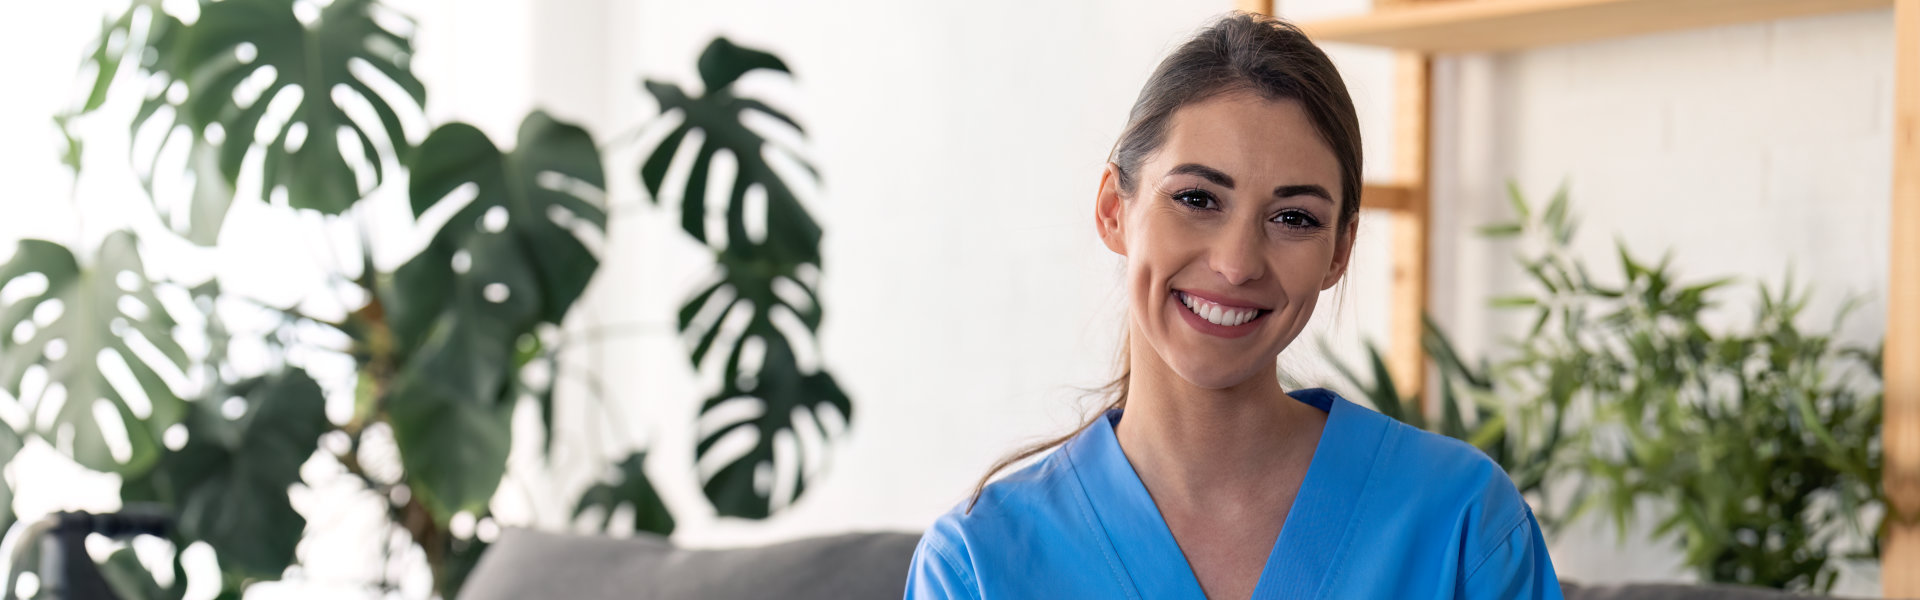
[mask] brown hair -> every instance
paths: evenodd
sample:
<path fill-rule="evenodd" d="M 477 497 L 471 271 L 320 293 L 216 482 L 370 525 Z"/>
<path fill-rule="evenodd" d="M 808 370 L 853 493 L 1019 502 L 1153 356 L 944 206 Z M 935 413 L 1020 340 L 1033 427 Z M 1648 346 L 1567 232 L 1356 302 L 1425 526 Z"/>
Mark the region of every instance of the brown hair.
<path fill-rule="evenodd" d="M 1341 172 L 1341 203 L 1336 227 L 1346 236 L 1355 231 L 1360 203 L 1362 152 L 1357 115 L 1342 78 L 1326 55 L 1296 26 L 1273 17 L 1236 11 L 1214 21 L 1164 59 L 1150 76 L 1132 108 L 1127 123 L 1108 159 L 1116 167 L 1119 190 L 1129 199 L 1135 192 L 1137 172 L 1143 162 L 1163 145 L 1175 110 L 1227 92 L 1248 91 L 1267 99 L 1299 101 L 1317 131 L 1337 157 Z M 1071 433 L 1020 449 L 996 462 L 978 482 L 968 506 L 969 512 L 993 476 L 1015 463 L 1065 443 L 1109 411 L 1126 407 L 1130 375 L 1129 336 L 1122 335 L 1117 378 L 1091 392 L 1110 400 Z"/>

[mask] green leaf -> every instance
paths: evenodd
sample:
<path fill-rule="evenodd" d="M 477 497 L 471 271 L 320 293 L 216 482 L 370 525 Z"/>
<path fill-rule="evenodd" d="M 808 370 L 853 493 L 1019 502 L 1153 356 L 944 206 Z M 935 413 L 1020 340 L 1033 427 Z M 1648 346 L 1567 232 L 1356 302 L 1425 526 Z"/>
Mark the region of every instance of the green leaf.
<path fill-rule="evenodd" d="M 98 564 L 98 569 L 102 577 L 120 600 L 178 600 L 183 597 L 186 590 L 185 576 L 176 556 L 174 572 L 176 576 L 172 588 L 163 588 L 139 560 L 131 547 L 116 550 L 105 561 Z"/>
<path fill-rule="evenodd" d="M 652 150 L 642 169 L 642 179 L 655 202 L 669 201 L 663 189 L 665 171 L 689 132 L 698 129 L 705 137 L 695 156 L 687 187 L 679 196 L 683 229 L 697 239 L 710 243 L 739 261 L 772 260 L 788 264 L 819 263 L 820 228 L 803 207 L 789 185 L 769 163 L 768 153 L 780 153 L 811 171 L 811 165 L 792 151 L 772 144 L 745 124 L 744 115 L 750 112 L 765 114 L 799 129 L 792 118 L 756 100 L 734 96 L 729 89 L 710 87 L 705 97 L 690 97 L 676 85 L 648 80 L 645 87 L 659 102 L 663 115 L 678 111 L 686 118 L 661 144 Z M 726 241 L 708 239 L 705 210 L 706 165 L 723 149 L 733 156 L 738 166 L 725 219 Z M 764 241 L 748 239 L 746 198 L 749 190 L 757 187 L 766 193 Z M 732 46 L 722 40 L 716 40 L 712 47 Z"/>
<path fill-rule="evenodd" d="M 134 235 L 123 231 L 110 234 L 101 244 L 91 265 L 84 268 L 66 247 L 42 240 L 21 240 L 12 259 L 0 268 L 0 282 L 23 285 L 26 277 L 45 278 L 45 290 L 0 307 L 0 384 L 32 409 L 33 432 L 90 469 L 126 474 L 142 473 L 160 455 L 156 436 L 179 419 L 185 406 L 161 377 L 159 366 L 183 372 L 189 359 L 174 339 L 174 323 L 155 296 L 140 259 Z M 125 363 L 146 399 L 146 414 L 137 414 L 99 366 L 103 353 Z M 49 384 L 33 397 L 21 397 L 24 374 L 35 365 L 45 368 Z M 116 457 L 107 443 L 109 429 L 126 437 L 128 456 Z M 96 418 L 96 406 L 103 400 L 120 423 L 103 422 Z M 142 356 L 129 342 L 136 334 L 158 352 Z M 47 392 L 57 386 L 65 392 L 64 402 L 52 402 Z"/>
<path fill-rule="evenodd" d="M 1550 231 L 1558 232 L 1568 226 L 1569 206 L 1568 182 L 1563 181 L 1556 190 L 1542 216 L 1543 224 L 1547 226 Z M 1558 239 L 1561 243 L 1565 243 L 1565 239 Z"/>
<path fill-rule="evenodd" d="M 766 52 L 736 45 L 723 36 L 712 41 L 698 59 L 698 69 L 706 90 L 711 92 L 729 87 L 742 75 L 755 69 L 765 69 L 790 73 L 784 62 L 776 56 Z"/>
<path fill-rule="evenodd" d="M 1507 183 L 1507 198 L 1512 209 L 1517 218 L 1517 222 L 1524 223 L 1531 219 L 1529 206 L 1517 181 L 1509 179 Z"/>
<path fill-rule="evenodd" d="M 23 441 L 18 433 L 4 423 L 0 423 L 0 471 L 9 463 L 23 446 Z M 6 531 L 11 527 L 17 517 L 12 508 L 13 493 L 11 488 L 4 479 L 0 477 L 0 531 Z"/>
<path fill-rule="evenodd" d="M 146 97 L 129 128 L 141 143 L 129 147 L 152 147 L 151 155 L 136 159 L 136 174 L 155 205 L 161 221 L 183 237 L 200 246 L 214 245 L 234 195 L 231 184 L 218 170 L 219 148 L 197 132 L 204 132 L 203 124 L 192 123 L 180 106 L 171 104 L 166 93 Z M 69 126 L 70 117 L 92 112 L 105 103 L 125 63 L 132 63 L 138 76 L 124 78 L 144 96 L 149 88 L 192 87 L 172 67 L 187 25 L 162 9 L 160 0 L 135 0 L 123 13 L 105 23 L 86 63 L 95 69 L 90 93 L 73 115 L 55 117 L 69 141 L 68 164 L 79 171 L 81 141 Z M 162 156 L 180 144 L 186 145 L 186 167 L 192 176 L 184 185 L 189 189 L 182 199 L 162 199 L 155 195 L 154 176 Z M 135 22 L 146 23 L 136 31 Z"/>
<path fill-rule="evenodd" d="M 1478 235 L 1483 237 L 1495 239 L 1516 237 L 1522 233 L 1523 229 L 1523 225 L 1518 222 L 1508 222 L 1504 223 L 1498 223 L 1481 226 L 1477 230 Z"/>
<path fill-rule="evenodd" d="M 394 393 L 388 410 L 411 491 L 444 527 L 457 512 L 482 513 L 494 494 L 504 474 L 511 441 L 510 419 L 514 403 L 447 396 L 444 387 L 431 385 L 420 379 L 408 379 Z"/>
<path fill-rule="evenodd" d="M 764 359 L 758 372 L 744 372 L 739 361 L 747 342 L 736 344 L 726 363 L 722 389 L 701 406 L 702 415 L 730 402 L 749 402 L 761 407 L 751 418 L 722 424 L 699 441 L 695 453 L 703 458 L 716 449 L 716 443 L 739 431 L 753 440 L 747 453 L 733 458 L 704 482 L 703 490 L 721 515 L 763 519 L 770 514 L 774 499 L 775 450 L 777 437 L 797 429 L 796 413 L 807 416 L 820 439 L 831 439 L 824 411 L 829 408 L 838 413 L 840 419 L 851 422 L 852 403 L 829 374 L 823 371 L 806 372 L 798 364 L 786 339 L 765 322 L 749 324 L 745 338 L 762 340 L 765 348 Z M 810 473 L 795 467 L 790 500 L 804 493 Z M 807 449 L 796 441 L 794 462 L 805 466 Z"/>
<path fill-rule="evenodd" d="M 746 402 L 760 407 L 757 416 L 724 425 L 701 440 L 696 452 L 704 458 L 725 435 L 740 435 L 752 440 L 746 454 L 732 457 L 702 487 L 722 515 L 756 518 L 767 516 L 774 502 L 770 475 L 776 436 L 793 434 L 796 413 L 807 416 L 827 440 L 822 411 L 830 406 L 840 419 L 852 419 L 851 403 L 829 374 L 816 365 L 801 365 L 793 352 L 795 345 L 817 348 L 816 334 L 822 313 L 812 276 L 820 267 L 820 228 L 800 203 L 788 181 L 773 168 L 772 155 L 786 156 L 817 179 L 815 169 L 792 151 L 771 143 L 744 123 L 749 112 L 771 117 L 804 135 L 795 120 L 757 100 L 735 96 L 730 83 L 753 69 L 787 70 L 777 57 L 720 40 L 711 43 L 700 62 L 707 95 L 692 98 L 675 85 L 649 80 L 645 87 L 659 102 L 663 114 L 680 113 L 686 118 L 642 161 L 641 178 L 654 202 L 679 204 L 683 231 L 714 249 L 721 272 L 682 307 L 677 324 L 692 345 L 688 358 L 701 368 L 715 348 L 724 349 L 722 388 L 702 405 L 703 415 L 728 402 Z M 738 166 L 724 218 L 724 238 L 709 235 L 705 202 L 712 158 L 723 151 L 733 156 Z M 665 174 L 695 129 L 703 136 L 691 158 L 688 181 L 676 196 L 665 188 Z M 764 215 L 749 215 L 748 194 L 756 189 L 765 193 Z M 744 350 L 750 346 L 762 350 L 757 371 L 743 365 Z M 791 485 L 795 496 L 804 490 L 808 473 L 798 473 Z M 750 219 L 766 223 L 764 233 L 748 232 Z M 732 322 L 745 322 L 744 330 L 733 329 Z"/>
<path fill-rule="evenodd" d="M 477 128 L 457 123 L 436 128 L 413 154 L 410 193 L 416 216 L 446 201 L 454 190 L 470 185 L 476 195 L 446 222 L 423 251 L 397 270 L 383 301 L 406 358 L 388 405 L 413 490 L 442 524 L 456 512 L 484 510 L 504 472 L 510 437 L 508 422 L 516 397 L 544 395 L 519 383 L 518 370 L 526 361 L 521 346 L 541 323 L 559 323 L 585 288 L 599 262 L 575 232 L 581 228 L 604 232 L 606 216 L 601 193 L 604 183 L 598 151 L 586 131 L 536 112 L 523 121 L 516 149 L 502 154 Z"/>
<path fill-rule="evenodd" d="M 166 454 L 151 472 L 123 485 L 123 500 L 160 502 L 178 508 L 176 542 L 183 548 L 194 541 L 203 541 L 212 546 L 225 573 L 253 579 L 276 580 L 295 559 L 295 550 L 307 523 L 288 501 L 288 488 L 301 481 L 300 468 L 316 450 L 319 437 L 332 427 L 325 415 L 325 399 L 319 386 L 302 370 L 292 369 L 280 373 L 246 380 L 231 386 L 230 397 L 210 397 L 193 402 L 186 423 L 189 438 L 183 448 Z"/>
<path fill-rule="evenodd" d="M 1528 296 L 1503 296 L 1490 299 L 1489 306 L 1496 309 L 1533 307 L 1539 305 L 1538 299 Z"/>
<path fill-rule="evenodd" d="M 557 324 L 584 290 L 599 262 L 571 228 L 584 227 L 604 233 L 606 217 L 602 193 L 604 178 L 597 149 L 586 131 L 536 112 L 528 116 L 519 130 L 519 146 L 510 153 L 501 153 L 477 128 L 458 123 L 442 126 L 431 133 L 411 159 L 410 197 L 416 217 L 444 201 L 457 189 L 471 184 L 477 195 L 437 232 L 428 247 L 395 272 L 395 292 L 386 302 L 392 309 L 395 330 L 405 348 L 417 347 L 445 313 L 485 294 L 470 294 L 464 299 L 454 292 L 456 280 L 506 284 L 507 300 L 499 304 L 525 305 L 538 320 Z M 488 336 L 515 344 L 523 323 Z"/>
<path fill-rule="evenodd" d="M 583 493 L 574 509 L 573 516 L 577 519 L 590 508 L 600 508 L 602 513 L 595 530 L 606 531 L 610 525 L 614 511 L 623 506 L 629 507 L 634 513 L 633 531 L 650 532 L 662 535 L 669 535 L 676 526 L 671 514 L 648 480 L 643 468 L 645 452 L 635 452 L 622 461 L 611 479 L 597 483 Z"/>
<path fill-rule="evenodd" d="M 219 123 L 224 134 L 218 143 L 218 169 L 229 185 L 237 179 L 249 154 L 261 155 L 263 200 L 284 187 L 289 205 L 333 215 L 343 212 L 383 179 L 386 162 L 398 160 L 410 145 L 400 119 L 401 110 L 417 115 L 424 102 L 425 88 L 406 67 L 412 53 L 410 40 L 381 26 L 373 17 L 378 5 L 372 0 L 337 0 L 322 8 L 318 20 L 303 24 L 295 14 L 295 3 L 284 0 L 227 0 L 202 4 L 198 21 L 180 31 L 174 43 L 157 47 L 160 72 L 187 84 L 187 95 L 175 108 L 198 142 L 216 143 L 206 137 L 207 125 Z M 289 93 L 299 95 L 297 104 L 286 122 L 268 122 L 266 139 L 257 139 L 269 106 Z M 370 106 L 378 123 L 362 123 L 349 116 L 345 106 L 363 101 Z M 404 92 L 404 98 L 383 97 L 368 83 L 382 78 Z M 371 178 L 362 182 L 351 166 L 355 160 L 367 160 Z M 144 107 L 135 127 L 157 112 L 157 107 Z M 266 84 L 255 98 L 243 85 Z M 383 130 L 384 143 L 367 131 L 374 125 Z M 341 146 L 341 132 L 345 132 L 348 146 Z"/>

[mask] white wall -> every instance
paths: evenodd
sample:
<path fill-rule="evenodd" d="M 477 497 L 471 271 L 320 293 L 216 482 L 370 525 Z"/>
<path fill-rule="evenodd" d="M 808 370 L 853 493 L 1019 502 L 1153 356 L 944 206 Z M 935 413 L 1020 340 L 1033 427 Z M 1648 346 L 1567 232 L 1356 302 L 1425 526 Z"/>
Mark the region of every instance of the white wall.
<path fill-rule="evenodd" d="M 692 59 L 715 33 L 779 53 L 797 72 L 793 86 L 773 77 L 747 82 L 804 121 L 826 186 L 807 198 L 825 230 L 823 355 L 857 406 L 851 433 L 809 492 L 789 510 L 763 522 L 715 519 L 701 500 L 692 470 L 692 422 L 703 392 L 671 330 L 671 315 L 705 267 L 670 212 L 644 202 L 633 180 L 639 158 L 631 148 L 611 154 L 615 212 L 602 273 L 570 329 L 616 332 L 574 356 L 567 373 L 600 372 L 617 413 L 577 401 L 563 414 L 557 471 L 539 469 L 531 435 L 520 435 L 510 480 L 493 507 L 504 522 L 566 526 L 569 498 L 597 474 L 600 462 L 643 443 L 655 449 L 649 470 L 681 520 L 677 541 L 694 547 L 751 544 L 845 530 L 919 529 L 966 494 L 987 465 L 1021 443 L 1062 432 L 1086 413 L 1074 386 L 1095 386 L 1108 374 L 1119 327 L 1118 261 L 1096 242 L 1087 216 L 1098 170 L 1142 81 L 1162 53 L 1230 3 L 1224 0 L 923 3 L 844 0 L 799 4 L 773 1 L 411 0 L 397 4 L 420 20 L 417 67 L 430 88 L 429 119 L 468 119 L 506 145 L 520 116 L 535 105 L 588 125 L 603 141 L 655 115 L 636 82 L 642 74 L 697 88 Z M 1882 11 L 1657 35 L 1508 54 L 1451 57 L 1437 63 L 1435 309 L 1465 347 L 1490 350 L 1512 324 L 1481 311 L 1482 299 L 1516 285 L 1504 248 L 1472 239 L 1472 228 L 1502 216 L 1501 188 L 1510 177 L 1538 196 L 1566 178 L 1585 223 L 1582 249 L 1604 258 L 1615 235 L 1649 255 L 1671 247 L 1686 274 L 1777 279 L 1789 263 L 1822 290 L 1820 314 L 1848 290 L 1867 299 L 1848 332 L 1855 341 L 1878 336 L 1884 315 L 1891 36 L 1889 13 Z M 1282 359 L 1307 382 L 1338 383 L 1311 346 L 1322 337 L 1352 360 L 1362 339 L 1384 340 L 1389 226 L 1363 215 L 1362 245 L 1341 303 L 1322 306 L 1311 333 Z M 69 69 L 13 61 L 6 78 L 56 90 L 7 100 L 5 166 L 37 198 L 65 197 L 44 122 L 20 115 L 59 106 Z M 1552 545 L 1561 574 L 1586 581 L 1685 579 L 1673 551 L 1637 540 L 1619 547 L 1605 528 L 1568 533 Z M 1361 111 L 1372 178 L 1390 178 L 1390 65 L 1383 51 L 1332 46 Z M 0 49 L 76 56 L 95 13 L 63 3 L 28 3 L 43 19 L 7 20 Z M 322 548 L 362 554 L 378 545 L 378 513 L 350 507 L 377 504 L 325 483 L 301 505 L 330 538 Z M 335 597 L 378 574 L 379 564 L 323 557 L 295 584 L 273 590 Z M 8 198 L 0 241 L 68 229 L 69 213 Z M 22 513 L 93 504 L 109 482 L 20 492 Z M 1284 0 L 1282 14 L 1307 19 L 1366 10 L 1367 0 Z M 1843 584 L 1854 595 L 1878 593 L 1871 570 Z"/>

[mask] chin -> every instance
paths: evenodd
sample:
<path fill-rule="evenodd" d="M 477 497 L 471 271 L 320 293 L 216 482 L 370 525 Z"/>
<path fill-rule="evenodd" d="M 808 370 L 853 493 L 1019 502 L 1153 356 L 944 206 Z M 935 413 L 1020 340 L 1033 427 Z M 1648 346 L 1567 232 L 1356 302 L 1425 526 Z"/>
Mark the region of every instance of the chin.
<path fill-rule="evenodd" d="M 1189 361 L 1185 364 L 1170 362 L 1173 371 L 1183 379 L 1197 387 L 1214 390 L 1231 388 L 1244 383 L 1256 376 L 1273 376 L 1273 370 L 1265 367 L 1273 362 L 1263 363 L 1237 363 L 1232 365 L 1223 365 L 1217 362 L 1209 363 L 1198 361 Z"/>

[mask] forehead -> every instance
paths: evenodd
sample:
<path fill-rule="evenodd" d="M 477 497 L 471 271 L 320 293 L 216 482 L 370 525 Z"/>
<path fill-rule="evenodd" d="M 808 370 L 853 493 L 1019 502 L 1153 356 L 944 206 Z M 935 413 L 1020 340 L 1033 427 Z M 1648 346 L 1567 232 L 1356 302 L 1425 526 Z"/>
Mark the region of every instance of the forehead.
<path fill-rule="evenodd" d="M 1238 181 L 1252 182 L 1257 190 L 1285 185 L 1318 184 L 1337 195 L 1341 188 L 1339 163 L 1330 146 L 1322 138 L 1299 101 L 1290 99 L 1269 100 L 1248 92 L 1228 92 L 1179 108 L 1170 118 L 1166 141 L 1153 160 L 1162 171 L 1183 163 L 1197 163 L 1223 171 Z"/>

